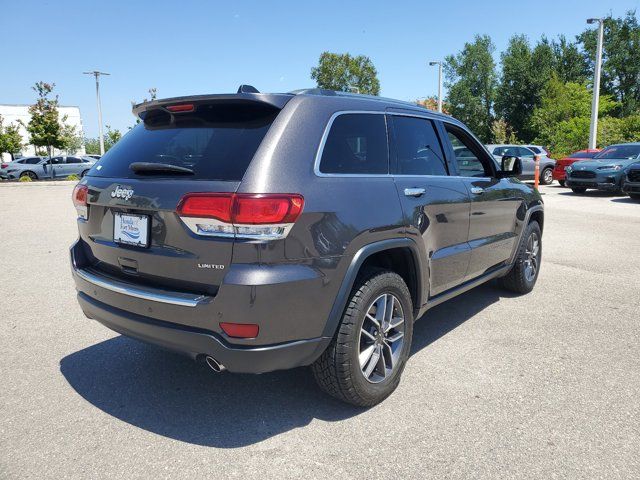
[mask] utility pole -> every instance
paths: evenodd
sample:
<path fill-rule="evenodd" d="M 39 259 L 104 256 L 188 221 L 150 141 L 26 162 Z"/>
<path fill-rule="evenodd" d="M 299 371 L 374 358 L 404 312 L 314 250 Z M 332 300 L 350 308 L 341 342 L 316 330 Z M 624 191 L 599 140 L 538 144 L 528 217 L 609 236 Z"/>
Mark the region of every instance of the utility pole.
<path fill-rule="evenodd" d="M 428 63 L 431 66 L 438 65 L 438 96 L 437 111 L 442 114 L 442 62 L 440 61 L 432 61 Z"/>
<path fill-rule="evenodd" d="M 600 18 L 591 18 L 586 20 L 588 24 L 598 23 L 598 34 L 594 77 L 592 107 L 590 129 L 588 149 L 596 149 L 597 139 L 598 111 L 599 107 L 599 97 L 601 70 L 603 44 L 604 24 L 604 19 Z"/>
<path fill-rule="evenodd" d="M 92 75 L 95 77 L 96 85 L 97 110 L 98 112 L 99 136 L 100 151 L 100 155 L 104 155 L 104 147 L 103 128 L 100 97 L 99 88 L 99 79 L 100 75 L 111 75 L 108 73 L 102 72 L 95 70 L 97 71 L 85 72 L 82 73 L 88 75 Z"/>

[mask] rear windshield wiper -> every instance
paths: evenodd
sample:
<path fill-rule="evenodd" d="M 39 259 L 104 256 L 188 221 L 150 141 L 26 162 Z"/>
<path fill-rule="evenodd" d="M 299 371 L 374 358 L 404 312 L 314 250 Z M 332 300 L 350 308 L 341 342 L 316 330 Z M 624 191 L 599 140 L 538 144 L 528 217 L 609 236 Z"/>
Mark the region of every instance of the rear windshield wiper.
<path fill-rule="evenodd" d="M 192 169 L 164 163 L 140 162 L 134 162 L 129 165 L 130 169 L 136 173 L 167 174 L 179 174 L 192 175 L 195 173 Z"/>

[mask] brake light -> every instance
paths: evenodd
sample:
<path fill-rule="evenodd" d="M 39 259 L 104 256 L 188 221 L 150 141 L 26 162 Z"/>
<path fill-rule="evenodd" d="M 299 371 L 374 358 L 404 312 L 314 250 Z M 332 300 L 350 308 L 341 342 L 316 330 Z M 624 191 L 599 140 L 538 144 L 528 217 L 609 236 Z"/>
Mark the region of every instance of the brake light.
<path fill-rule="evenodd" d="M 173 113 L 190 112 L 194 111 L 195 108 L 193 104 L 179 104 L 177 105 L 171 105 L 166 107 L 166 109 Z"/>
<path fill-rule="evenodd" d="M 265 239 L 275 239 L 284 238 L 302 211 L 304 204 L 303 196 L 296 194 L 273 194 L 195 193 L 185 195 L 178 204 L 177 211 L 184 223 L 196 233 L 201 235 L 220 236 L 232 236 L 242 238 Z"/>
<path fill-rule="evenodd" d="M 222 329 L 229 337 L 240 338 L 257 338 L 259 331 L 259 326 L 256 324 L 252 324 L 230 323 L 222 322 L 219 324 Z"/>
<path fill-rule="evenodd" d="M 88 190 L 88 186 L 77 184 L 74 189 L 72 196 L 72 200 L 80 218 L 87 219 L 88 217 L 88 208 L 87 204 Z"/>
<path fill-rule="evenodd" d="M 0 168 L 4 168 L 3 169 L 8 167 L 9 165 L 6 163 L 2 163 L 1 165 L 0 163 Z"/>

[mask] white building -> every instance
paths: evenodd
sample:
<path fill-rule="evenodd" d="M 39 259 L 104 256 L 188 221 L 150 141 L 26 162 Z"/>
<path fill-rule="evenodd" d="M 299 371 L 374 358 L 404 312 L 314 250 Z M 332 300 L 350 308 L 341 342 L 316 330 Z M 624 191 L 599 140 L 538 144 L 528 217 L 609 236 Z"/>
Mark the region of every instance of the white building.
<path fill-rule="evenodd" d="M 31 117 L 28 110 L 31 105 L 22 105 L 0 104 L 0 115 L 2 119 L 3 126 L 6 127 L 13 124 L 18 126 L 24 145 L 21 152 L 21 156 L 36 155 L 35 147 L 29 143 L 29 135 L 24 126 L 19 123 L 21 120 L 26 126 L 29 122 Z M 71 125 L 75 127 L 76 134 L 84 137 L 82 121 L 79 107 L 75 106 L 59 106 L 58 108 L 60 121 L 67 125 Z M 85 153 L 84 146 L 74 153 L 81 155 Z M 71 152 L 55 150 L 53 154 L 66 154 Z M 10 156 L 3 154 L 3 160 L 10 160 Z"/>

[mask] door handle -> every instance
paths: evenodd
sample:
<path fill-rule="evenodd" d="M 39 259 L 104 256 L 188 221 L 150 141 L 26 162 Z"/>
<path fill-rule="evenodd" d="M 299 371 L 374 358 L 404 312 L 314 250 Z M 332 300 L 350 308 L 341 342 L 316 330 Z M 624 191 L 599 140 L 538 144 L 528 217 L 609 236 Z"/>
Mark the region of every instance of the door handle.
<path fill-rule="evenodd" d="M 474 187 L 476 186 L 472 187 L 471 186 L 470 192 L 477 195 L 484 193 L 484 189 L 480 187 Z"/>
<path fill-rule="evenodd" d="M 426 190 L 423 188 L 405 188 L 404 190 L 404 194 L 405 196 L 414 197 L 419 197 L 425 194 Z"/>

